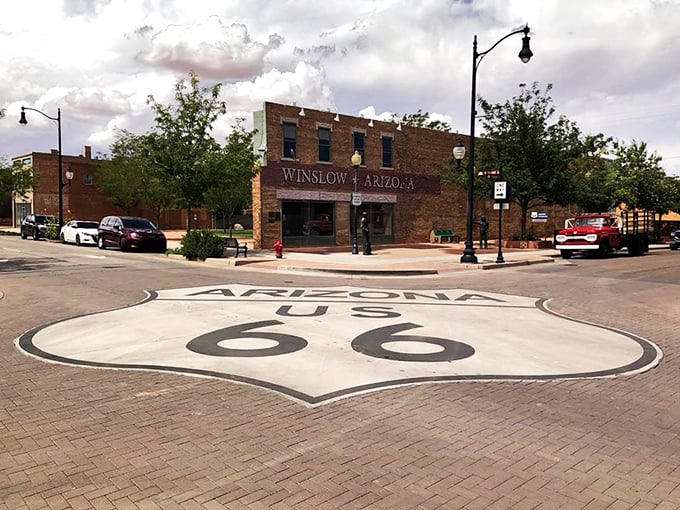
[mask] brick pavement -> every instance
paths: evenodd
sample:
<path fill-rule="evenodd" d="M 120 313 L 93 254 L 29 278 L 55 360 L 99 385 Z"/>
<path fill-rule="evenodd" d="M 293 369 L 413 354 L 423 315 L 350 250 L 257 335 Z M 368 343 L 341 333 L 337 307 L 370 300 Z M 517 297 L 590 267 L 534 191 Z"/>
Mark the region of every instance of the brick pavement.
<path fill-rule="evenodd" d="M 264 389 L 222 381 L 151 372 L 86 369 L 46 363 L 21 355 L 11 341 L 34 324 L 137 301 L 141 289 L 213 284 L 216 270 L 206 266 L 191 273 L 174 267 L 151 274 L 141 272 L 124 281 L 114 272 L 94 272 L 63 296 L 68 274 L 25 276 L 2 275 L 0 346 L 2 401 L 0 408 L 0 509 L 118 508 L 351 509 L 463 508 L 680 509 L 680 372 L 678 365 L 677 305 L 680 285 L 658 282 L 651 270 L 619 280 L 610 279 L 594 264 L 590 273 L 556 272 L 548 264 L 504 271 L 455 273 L 440 281 L 442 285 L 552 298 L 552 309 L 579 319 L 598 321 L 649 338 L 662 348 L 666 357 L 658 368 L 640 375 L 607 379 L 558 381 L 464 382 L 419 385 L 366 393 L 311 409 Z M 44 308 L 37 316 L 6 312 L 28 309 L 38 289 Z M 296 282 L 296 275 L 270 275 L 271 282 Z M 238 280 L 265 276 L 233 273 L 227 278 Z M 375 286 L 402 286 L 404 282 L 375 282 Z"/>

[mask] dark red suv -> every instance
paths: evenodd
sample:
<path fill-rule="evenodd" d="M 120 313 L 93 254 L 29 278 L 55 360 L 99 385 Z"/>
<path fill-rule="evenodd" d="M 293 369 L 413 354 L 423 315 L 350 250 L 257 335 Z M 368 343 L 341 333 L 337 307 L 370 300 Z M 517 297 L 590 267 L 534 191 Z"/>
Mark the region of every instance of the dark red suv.
<path fill-rule="evenodd" d="M 108 247 L 116 247 L 123 251 L 131 249 L 136 249 L 164 253 L 167 248 L 167 241 L 165 236 L 150 220 L 138 217 L 116 216 L 107 216 L 100 221 L 98 229 L 98 245 L 99 249 L 104 249 Z"/>

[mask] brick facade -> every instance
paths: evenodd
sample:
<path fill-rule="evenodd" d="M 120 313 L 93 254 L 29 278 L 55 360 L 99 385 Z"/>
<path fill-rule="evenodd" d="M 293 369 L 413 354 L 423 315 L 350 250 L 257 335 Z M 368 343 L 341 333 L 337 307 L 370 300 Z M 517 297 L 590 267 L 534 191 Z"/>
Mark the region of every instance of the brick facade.
<path fill-rule="evenodd" d="M 354 149 L 353 132 L 364 133 L 364 163 L 359 169 L 359 190 L 365 204 L 392 204 L 392 234 L 386 242 L 401 243 L 428 242 L 431 229 L 440 228 L 451 229 L 464 240 L 466 215 L 466 190 L 458 185 L 441 181 L 439 175 L 446 171 L 453 148 L 460 139 L 467 147 L 469 138 L 464 135 L 373 120 L 371 127 L 368 119 L 304 108 L 302 117 L 300 107 L 266 102 L 262 111 L 254 114 L 255 127 L 258 131 L 255 142 L 263 157 L 262 167 L 253 184 L 254 241 L 257 247 L 271 247 L 276 239 L 285 239 L 283 201 L 334 203 L 334 236 L 316 240 L 316 244 L 350 245 L 352 240 L 351 219 L 354 170 L 350 161 Z M 551 236 L 555 227 L 561 225 L 568 212 L 542 206 L 540 210 L 549 212 L 549 222 L 532 225 L 537 235 Z M 490 221 L 489 238 L 494 239 L 498 232 L 497 211 L 493 210 L 493 199 L 475 202 L 475 220 L 484 213 Z M 503 238 L 508 238 L 520 232 L 519 207 L 512 205 L 503 214 Z M 283 122 L 294 123 L 297 127 L 295 157 L 284 157 Z M 330 162 L 319 162 L 318 127 L 331 129 Z M 392 138 L 392 167 L 382 167 L 382 137 Z M 302 242 L 301 237 L 292 237 L 292 243 Z M 314 245 L 315 241 L 310 238 L 307 244 Z"/>
<path fill-rule="evenodd" d="M 77 219 L 98 221 L 106 215 L 122 215 L 127 213 L 120 208 L 114 206 L 97 186 L 96 179 L 96 171 L 97 159 L 92 157 L 90 146 L 84 146 L 83 154 L 78 156 L 62 155 L 62 169 L 64 174 L 70 169 L 75 173 L 71 184 L 63 187 L 63 206 L 64 220 Z M 22 215 L 18 211 L 48 214 L 58 217 L 59 209 L 58 171 L 59 165 L 58 150 L 53 150 L 49 153 L 35 152 L 21 156 L 14 157 L 12 161 L 19 161 L 31 166 L 39 178 L 38 184 L 25 201 L 20 197 L 16 198 L 13 207 L 12 223 L 16 226 L 22 219 Z M 186 227 L 186 211 L 172 211 L 163 214 L 160 219 L 160 228 L 177 228 L 182 229 Z M 152 212 L 142 206 L 129 211 L 131 215 L 147 217 L 155 222 L 156 218 Z M 198 225 L 209 225 L 211 220 L 206 210 L 199 211 Z M 25 202 L 23 207 L 16 205 Z M 63 182 L 67 182 L 64 175 Z"/>

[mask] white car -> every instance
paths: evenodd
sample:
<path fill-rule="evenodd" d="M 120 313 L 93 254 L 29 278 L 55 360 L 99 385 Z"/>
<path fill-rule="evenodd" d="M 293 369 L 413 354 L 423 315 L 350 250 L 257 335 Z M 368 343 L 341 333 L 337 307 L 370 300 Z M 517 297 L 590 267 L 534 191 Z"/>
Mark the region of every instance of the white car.
<path fill-rule="evenodd" d="M 94 221 L 75 220 L 71 220 L 62 227 L 60 233 L 60 239 L 62 243 L 74 243 L 79 246 L 83 244 L 97 245 L 98 222 Z"/>

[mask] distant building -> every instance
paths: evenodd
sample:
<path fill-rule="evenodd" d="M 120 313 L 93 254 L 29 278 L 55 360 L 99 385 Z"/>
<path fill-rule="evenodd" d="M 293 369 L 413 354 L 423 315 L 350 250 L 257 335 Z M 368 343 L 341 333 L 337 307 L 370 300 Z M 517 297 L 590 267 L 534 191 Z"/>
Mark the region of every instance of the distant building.
<path fill-rule="evenodd" d="M 96 171 L 97 159 L 92 157 L 90 146 L 84 146 L 82 155 L 76 156 L 63 154 L 61 170 L 65 173 L 70 170 L 75 175 L 69 185 L 64 174 L 62 181 L 65 185 L 63 189 L 63 209 L 65 221 L 72 219 L 80 219 L 98 221 L 105 215 L 126 214 L 121 208 L 114 206 L 96 185 Z M 25 215 L 31 213 L 43 213 L 58 216 L 59 204 L 58 151 L 54 149 L 49 153 L 33 152 L 11 158 L 13 164 L 19 162 L 23 167 L 32 169 L 39 177 L 38 185 L 24 197 L 15 196 L 0 211 L 0 224 L 18 226 Z M 186 227 L 186 211 L 171 211 L 162 215 L 160 228 L 178 228 L 182 229 Z M 142 208 L 137 208 L 130 213 L 156 220 L 149 211 Z M 206 211 L 200 211 L 201 216 L 198 220 L 199 224 L 209 224 L 209 219 Z"/>

